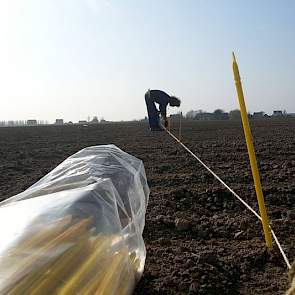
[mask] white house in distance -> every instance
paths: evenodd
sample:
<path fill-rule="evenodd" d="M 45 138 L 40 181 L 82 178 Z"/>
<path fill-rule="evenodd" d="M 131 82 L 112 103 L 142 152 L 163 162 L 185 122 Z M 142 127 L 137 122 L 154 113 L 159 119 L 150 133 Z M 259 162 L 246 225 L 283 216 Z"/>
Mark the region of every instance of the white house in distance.
<path fill-rule="evenodd" d="M 255 119 L 263 119 L 264 118 L 264 114 L 266 114 L 262 111 L 258 112 L 254 112 L 252 118 Z"/>
<path fill-rule="evenodd" d="M 62 119 L 56 119 L 55 124 L 58 125 L 63 125 L 64 124 L 64 120 Z"/>
<path fill-rule="evenodd" d="M 83 125 L 87 124 L 86 125 L 89 123 L 85 120 L 80 120 L 79 119 L 78 124 L 83 124 L 81 125 L 85 124 Z"/>
<path fill-rule="evenodd" d="M 28 126 L 36 126 L 37 124 L 37 120 L 33 119 L 28 119 L 30 120 L 26 120 L 28 121 L 26 122 Z"/>
<path fill-rule="evenodd" d="M 282 117 L 283 116 L 283 112 L 280 110 L 274 110 L 273 113 L 273 115 L 271 116 L 276 117 Z"/>

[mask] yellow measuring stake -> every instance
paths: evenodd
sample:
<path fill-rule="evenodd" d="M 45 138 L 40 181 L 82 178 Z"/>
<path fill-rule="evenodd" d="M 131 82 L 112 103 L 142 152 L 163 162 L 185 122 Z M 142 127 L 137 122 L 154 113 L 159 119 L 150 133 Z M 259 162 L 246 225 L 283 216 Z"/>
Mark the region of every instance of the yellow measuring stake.
<path fill-rule="evenodd" d="M 267 212 L 265 207 L 264 198 L 262 190 L 259 172 L 253 142 L 250 128 L 248 118 L 244 97 L 242 86 L 240 78 L 238 66 L 233 52 L 233 70 L 236 88 L 238 96 L 240 107 L 241 115 L 245 137 L 249 156 L 252 173 L 258 202 L 264 232 L 266 244 L 268 248 L 272 248 L 272 241 Z"/>

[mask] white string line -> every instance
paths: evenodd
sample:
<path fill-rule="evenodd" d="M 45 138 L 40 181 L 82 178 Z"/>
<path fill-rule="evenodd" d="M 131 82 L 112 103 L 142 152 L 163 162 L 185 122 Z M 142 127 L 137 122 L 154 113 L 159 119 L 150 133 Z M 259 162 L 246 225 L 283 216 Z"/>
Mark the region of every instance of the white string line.
<path fill-rule="evenodd" d="M 165 127 L 166 132 L 173 138 L 189 153 L 208 171 L 225 187 L 246 207 L 249 210 L 261 221 L 262 220 L 260 215 L 249 205 L 232 189 L 217 175 L 200 159 L 187 147 L 175 136 L 168 130 Z M 287 257 L 275 234 L 270 225 L 269 226 L 270 230 L 279 249 L 288 268 L 289 269 L 291 269 L 291 266 Z"/>
<path fill-rule="evenodd" d="M 291 266 L 287 257 L 280 243 L 279 242 L 277 237 L 275 233 L 269 224 L 269 227 L 276 243 L 282 255 L 289 270 L 291 269 Z"/>

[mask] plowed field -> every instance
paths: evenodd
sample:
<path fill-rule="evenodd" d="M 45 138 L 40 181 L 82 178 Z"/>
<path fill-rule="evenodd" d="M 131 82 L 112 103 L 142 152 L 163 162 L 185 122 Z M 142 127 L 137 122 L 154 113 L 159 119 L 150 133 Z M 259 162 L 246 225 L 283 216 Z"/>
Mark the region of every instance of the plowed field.
<path fill-rule="evenodd" d="M 288 281 L 286 267 L 281 257 L 275 249 L 270 252 L 266 251 L 263 240 L 262 227 L 254 215 L 246 209 L 224 188 L 194 159 L 186 152 L 165 132 L 149 133 L 146 123 L 116 123 L 91 126 L 61 126 L 0 128 L 0 199 L 5 199 L 24 190 L 54 168 L 68 156 L 87 146 L 112 143 L 143 160 L 151 190 L 144 234 L 147 250 L 147 257 L 144 275 L 134 294 L 281 294 L 288 288 Z M 295 255 L 295 120 L 266 120 L 251 122 L 266 203 L 272 225 L 291 262 Z M 182 141 L 194 152 L 246 201 L 257 210 L 256 199 L 241 124 L 229 121 L 219 122 L 183 122 Z M 177 136 L 177 122 L 173 131 Z"/>

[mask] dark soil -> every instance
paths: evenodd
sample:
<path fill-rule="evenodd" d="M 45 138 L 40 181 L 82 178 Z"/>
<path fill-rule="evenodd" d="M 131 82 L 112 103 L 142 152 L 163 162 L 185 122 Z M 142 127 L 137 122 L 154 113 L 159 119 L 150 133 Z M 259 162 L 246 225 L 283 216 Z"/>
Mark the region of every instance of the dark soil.
<path fill-rule="evenodd" d="M 135 295 L 144 294 L 283 294 L 288 286 L 286 265 L 275 247 L 271 252 L 265 249 L 261 225 L 253 214 L 249 211 L 168 135 L 164 132 L 150 133 L 145 123 L 120 123 L 92 126 L 52 126 L 44 127 L 0 128 L 0 199 L 5 199 L 23 191 L 55 167 L 68 156 L 87 146 L 113 143 L 144 161 L 151 192 L 146 218 L 144 237 L 147 249 L 147 260 L 144 274 L 135 291 Z M 266 204 L 272 225 L 290 260 L 295 257 L 295 138 L 295 120 L 278 121 L 273 120 L 251 122 L 260 169 Z M 213 122 L 183 122 L 183 142 L 244 199 L 257 210 L 257 204 L 241 124 L 237 122 Z M 178 129 L 174 128 L 174 133 L 178 135 Z"/>

